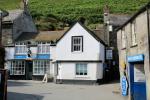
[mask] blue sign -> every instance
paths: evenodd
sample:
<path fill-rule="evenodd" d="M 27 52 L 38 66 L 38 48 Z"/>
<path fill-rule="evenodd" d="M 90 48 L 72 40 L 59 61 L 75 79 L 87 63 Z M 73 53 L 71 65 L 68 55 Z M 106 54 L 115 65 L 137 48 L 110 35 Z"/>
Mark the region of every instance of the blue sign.
<path fill-rule="evenodd" d="M 25 55 L 15 55 L 14 58 L 17 59 L 26 59 L 28 57 Z"/>
<path fill-rule="evenodd" d="M 38 54 L 37 57 L 37 59 L 50 59 L 50 54 Z"/>
<path fill-rule="evenodd" d="M 127 58 L 128 62 L 135 62 L 140 61 L 144 61 L 144 55 L 143 54 L 139 54 L 139 55 L 132 56 L 128 56 Z"/>
<path fill-rule="evenodd" d="M 121 79 L 121 86 L 122 94 L 123 96 L 127 96 L 128 90 L 128 85 L 127 80 L 125 76 L 122 76 Z"/>

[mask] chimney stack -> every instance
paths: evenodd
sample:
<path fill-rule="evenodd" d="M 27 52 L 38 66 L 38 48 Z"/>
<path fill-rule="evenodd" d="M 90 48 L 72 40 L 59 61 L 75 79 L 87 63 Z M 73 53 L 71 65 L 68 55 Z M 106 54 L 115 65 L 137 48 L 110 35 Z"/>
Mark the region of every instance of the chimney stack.
<path fill-rule="evenodd" d="M 23 4 L 23 9 L 26 10 L 28 5 L 28 1 L 30 0 L 22 0 Z"/>
<path fill-rule="evenodd" d="M 109 10 L 109 6 L 107 5 L 105 5 L 103 10 L 104 14 L 104 24 L 109 24 L 109 15 L 110 11 Z"/>

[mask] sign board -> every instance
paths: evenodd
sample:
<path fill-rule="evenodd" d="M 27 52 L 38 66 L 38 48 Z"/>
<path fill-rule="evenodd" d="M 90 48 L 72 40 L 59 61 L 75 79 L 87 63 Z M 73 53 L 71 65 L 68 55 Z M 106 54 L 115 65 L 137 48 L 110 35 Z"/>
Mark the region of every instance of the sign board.
<path fill-rule="evenodd" d="M 145 75 L 144 68 L 144 64 L 135 64 L 134 67 L 134 82 L 145 82 Z"/>
<path fill-rule="evenodd" d="M 127 96 L 128 90 L 128 85 L 127 78 L 124 76 L 121 77 L 121 83 L 120 81 L 121 85 L 122 95 L 125 96 Z"/>
<path fill-rule="evenodd" d="M 138 54 L 140 55 L 128 56 L 127 58 L 128 62 L 135 62 L 140 61 L 144 61 L 144 55 L 142 54 Z"/>
<path fill-rule="evenodd" d="M 26 59 L 28 57 L 25 55 L 15 55 L 15 57 L 13 58 L 18 59 Z"/>
<path fill-rule="evenodd" d="M 106 59 L 108 60 L 112 60 L 113 58 L 113 54 L 112 50 L 106 50 Z"/>
<path fill-rule="evenodd" d="M 50 59 L 50 54 L 38 54 L 37 57 L 37 59 Z"/>

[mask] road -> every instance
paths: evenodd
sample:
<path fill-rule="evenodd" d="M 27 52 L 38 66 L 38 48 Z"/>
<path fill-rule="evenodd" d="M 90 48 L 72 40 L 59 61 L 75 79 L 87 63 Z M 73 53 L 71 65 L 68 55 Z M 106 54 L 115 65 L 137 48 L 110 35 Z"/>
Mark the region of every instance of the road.
<path fill-rule="evenodd" d="M 115 83 L 100 85 L 75 85 L 61 84 L 47 83 L 43 83 L 39 81 L 33 81 L 15 80 L 9 80 L 8 83 L 8 100 L 126 100 L 126 98 L 122 97 L 120 93 L 119 84 L 120 83 Z"/>

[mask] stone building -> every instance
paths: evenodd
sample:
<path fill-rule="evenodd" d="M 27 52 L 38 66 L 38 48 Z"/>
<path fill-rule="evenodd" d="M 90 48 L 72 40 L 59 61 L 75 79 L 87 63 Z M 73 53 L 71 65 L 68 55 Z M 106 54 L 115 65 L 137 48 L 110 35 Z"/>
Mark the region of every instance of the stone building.
<path fill-rule="evenodd" d="M 15 42 L 16 39 L 23 33 L 37 33 L 37 30 L 35 25 L 32 19 L 32 16 L 31 16 L 29 11 L 27 7 L 27 4 L 24 3 L 24 8 L 20 9 L 17 9 L 8 11 L 9 15 L 3 18 L 2 29 L 2 43 L 4 46 L 9 45 L 10 45 Z"/>
<path fill-rule="evenodd" d="M 127 77 L 127 81 L 129 82 L 129 90 L 128 88 L 124 89 L 129 93 L 129 99 L 134 100 L 150 100 L 150 55 L 149 57 L 150 53 L 149 51 L 150 45 L 149 47 L 150 41 L 150 3 L 147 4 L 147 5 L 142 8 L 136 13 L 120 27 L 117 30 L 117 42 L 119 54 L 119 58 L 120 74 L 122 78 L 123 76 Z"/>
<path fill-rule="evenodd" d="M 108 78 L 108 80 L 113 79 L 118 79 L 119 77 L 119 60 L 117 46 L 117 34 L 116 29 L 121 26 L 124 22 L 128 20 L 130 17 L 129 15 L 121 14 L 110 14 L 110 10 L 108 6 L 106 5 L 104 8 L 104 17 L 103 36 L 105 43 L 108 45 L 106 49 L 106 61 L 107 67 L 106 69 L 111 71 L 107 74 L 110 74 Z"/>

